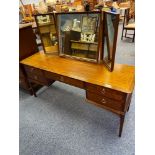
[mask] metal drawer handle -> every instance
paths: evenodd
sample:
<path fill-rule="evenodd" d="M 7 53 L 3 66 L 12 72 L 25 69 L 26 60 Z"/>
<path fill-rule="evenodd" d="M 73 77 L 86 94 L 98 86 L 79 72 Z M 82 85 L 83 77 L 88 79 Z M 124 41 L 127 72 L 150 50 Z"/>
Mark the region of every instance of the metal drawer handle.
<path fill-rule="evenodd" d="M 60 81 L 64 81 L 64 79 L 62 75 L 60 78 Z"/>
<path fill-rule="evenodd" d="M 29 69 L 31 70 L 31 72 L 35 69 L 33 68 Z"/>
<path fill-rule="evenodd" d="M 101 91 L 102 94 L 105 94 L 105 90 L 104 87 Z"/>
<path fill-rule="evenodd" d="M 38 79 L 38 77 L 36 76 L 33 77 L 36 79 Z"/>
<path fill-rule="evenodd" d="M 107 100 L 103 99 L 100 101 L 104 104 L 107 102 L 105 101 Z"/>

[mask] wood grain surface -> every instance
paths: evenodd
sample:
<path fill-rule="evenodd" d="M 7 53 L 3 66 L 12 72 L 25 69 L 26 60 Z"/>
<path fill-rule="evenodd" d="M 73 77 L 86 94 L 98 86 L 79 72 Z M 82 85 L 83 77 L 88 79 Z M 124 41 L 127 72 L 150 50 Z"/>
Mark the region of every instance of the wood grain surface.
<path fill-rule="evenodd" d="M 134 66 L 131 66 L 123 64 L 115 64 L 113 72 L 109 72 L 103 64 L 97 64 L 75 60 L 60 57 L 57 55 L 47 55 L 42 51 L 41 51 L 21 61 L 20 63 L 26 65 L 31 66 L 47 71 L 58 74 L 75 79 L 85 82 L 102 86 L 126 93 L 132 93 L 132 92 L 134 88 L 134 74 L 135 70 Z"/>

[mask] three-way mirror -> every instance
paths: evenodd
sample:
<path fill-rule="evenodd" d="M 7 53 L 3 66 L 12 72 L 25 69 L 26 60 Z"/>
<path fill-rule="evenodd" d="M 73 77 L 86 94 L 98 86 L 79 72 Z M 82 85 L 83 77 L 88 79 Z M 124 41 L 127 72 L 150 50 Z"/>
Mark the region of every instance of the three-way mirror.
<path fill-rule="evenodd" d="M 117 38 L 119 19 L 119 14 L 111 12 L 99 11 L 93 11 L 88 12 L 65 12 L 44 14 L 40 14 L 35 16 L 37 27 L 39 31 L 43 47 L 45 53 L 51 54 L 57 52 L 59 56 L 67 57 L 71 58 L 98 63 L 103 63 L 107 67 L 109 71 L 113 71 L 114 67 L 116 48 Z"/>

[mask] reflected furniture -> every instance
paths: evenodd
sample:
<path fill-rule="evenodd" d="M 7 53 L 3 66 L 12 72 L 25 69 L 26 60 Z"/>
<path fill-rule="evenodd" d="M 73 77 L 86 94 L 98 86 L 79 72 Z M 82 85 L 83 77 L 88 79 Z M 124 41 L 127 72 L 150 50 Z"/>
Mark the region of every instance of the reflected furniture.
<path fill-rule="evenodd" d="M 130 9 L 129 8 L 125 10 L 123 22 L 122 33 L 121 39 L 122 41 L 124 37 L 127 38 L 133 39 L 132 40 L 133 43 L 135 39 L 135 22 L 131 23 L 129 23 L 129 13 Z M 132 35 L 131 33 L 127 33 L 128 30 L 133 30 L 133 31 Z M 126 35 L 128 35 L 132 36 L 130 37 Z M 124 32 L 125 30 L 125 34 L 124 36 Z"/>
<path fill-rule="evenodd" d="M 97 6 L 98 1 L 96 0 L 89 0 L 90 10 L 93 10 L 95 6 L 96 4 Z M 83 6 L 85 4 L 83 3 L 87 0 L 82 0 L 81 2 Z"/>
<path fill-rule="evenodd" d="M 86 99 L 91 103 L 95 105 L 108 110 L 116 114 L 120 117 L 120 121 L 119 136 L 121 136 L 125 117 L 126 113 L 129 109 L 132 94 L 134 87 L 134 68 L 135 67 L 121 64 L 115 64 L 113 72 L 109 72 L 103 64 L 99 64 L 82 61 L 76 61 L 73 59 L 68 59 L 59 56 L 55 54 L 51 55 L 46 55 L 43 51 L 35 54 L 25 59 L 20 62 L 23 67 L 24 67 L 28 81 L 33 82 L 44 85 L 48 86 L 50 82 L 58 81 L 80 88 L 86 90 Z M 33 92 L 36 97 L 35 91 L 33 91 Z M 32 85 L 31 87 L 32 91 L 33 89 Z"/>
<path fill-rule="evenodd" d="M 51 53 L 58 52 L 58 49 L 57 34 L 55 22 L 55 18 L 54 13 L 49 13 L 51 14 L 39 14 L 35 16 L 35 20 L 37 25 L 37 29 L 38 29 L 42 44 L 43 48 L 45 52 L 45 53 L 49 54 Z"/>
<path fill-rule="evenodd" d="M 34 21 L 33 12 L 33 8 L 32 4 L 23 5 L 22 1 L 21 0 L 20 12 L 23 18 L 22 19 L 23 22 L 29 22 L 27 23 L 32 22 Z"/>
<path fill-rule="evenodd" d="M 78 12 L 58 13 L 56 14 L 57 24 L 58 37 L 59 45 L 59 55 L 65 57 L 73 58 L 83 60 L 98 62 L 99 50 L 99 44 L 100 38 L 99 36 L 100 32 L 101 16 L 101 12 L 97 11 L 92 11 L 94 12 Z"/>

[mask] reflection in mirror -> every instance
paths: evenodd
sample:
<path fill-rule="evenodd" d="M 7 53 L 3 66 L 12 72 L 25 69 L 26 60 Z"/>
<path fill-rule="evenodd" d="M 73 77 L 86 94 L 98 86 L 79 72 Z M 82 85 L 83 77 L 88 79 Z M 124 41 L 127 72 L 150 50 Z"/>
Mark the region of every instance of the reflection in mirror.
<path fill-rule="evenodd" d="M 56 30 L 54 16 L 53 14 L 47 14 L 49 15 L 44 14 L 46 15 L 37 15 L 36 17 L 36 21 L 39 31 L 41 39 L 45 53 L 53 53 L 58 52 L 58 43 Z"/>
<path fill-rule="evenodd" d="M 103 25 L 103 33 L 104 37 L 103 42 L 103 61 L 110 71 L 112 71 L 114 67 L 115 55 L 116 48 L 117 36 L 118 28 L 119 18 L 119 14 L 116 14 L 108 12 L 104 12 L 103 15 L 104 13 L 103 18 L 104 16 Z"/>
<path fill-rule="evenodd" d="M 97 61 L 98 55 L 98 46 L 99 30 L 100 14 L 98 13 L 77 13 L 73 12 L 75 13 L 67 13 L 63 14 L 63 13 L 58 14 L 57 22 L 58 28 L 59 48 L 59 52 L 61 56 L 65 56 L 74 58 L 79 59 L 81 59 L 89 61 Z"/>

